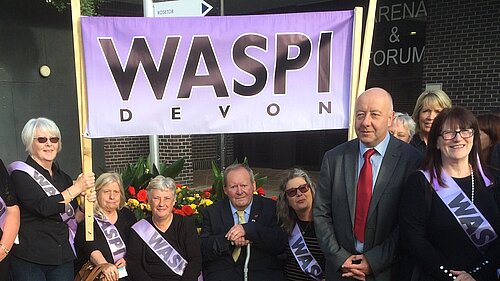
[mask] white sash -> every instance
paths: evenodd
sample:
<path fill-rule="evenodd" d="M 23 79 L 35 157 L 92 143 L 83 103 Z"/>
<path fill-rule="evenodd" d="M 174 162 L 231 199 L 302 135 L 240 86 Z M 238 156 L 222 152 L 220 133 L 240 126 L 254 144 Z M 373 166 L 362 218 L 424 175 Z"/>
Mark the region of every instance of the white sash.
<path fill-rule="evenodd" d="M 3 232 L 6 216 L 7 207 L 5 202 L 0 195 L 0 227 L 2 230 Z"/>
<path fill-rule="evenodd" d="M 107 219 L 103 220 L 96 216 L 95 215 L 95 220 L 103 233 L 109 248 L 112 254 L 115 263 L 120 259 L 125 257 L 126 251 L 126 246 L 120 235 L 118 229 Z"/>
<path fill-rule="evenodd" d="M 469 199 L 453 179 L 443 170 L 441 172 L 441 178 L 444 184 L 448 188 L 444 188 L 439 185 L 437 178 L 434 178 L 431 184 L 439 197 L 445 204 L 475 246 L 480 250 L 498 237 L 497 236 L 496 232 L 479 210 Z M 421 171 L 430 183 L 430 175 L 429 171 Z M 491 183 L 481 171 L 481 174 L 487 186 Z"/>
<path fill-rule="evenodd" d="M 173 272 L 180 276 L 182 276 L 186 267 L 188 263 L 160 234 L 147 220 L 143 219 L 133 225 L 132 227 L 141 238 L 148 246 Z"/>
<path fill-rule="evenodd" d="M 36 181 L 48 197 L 60 194 L 60 192 L 40 173 L 35 169 L 27 164 L 21 161 L 16 161 L 7 166 L 8 173 L 11 174 L 15 170 L 23 171 L 33 178 L 34 181 Z M 71 204 L 65 204 L 65 212 L 60 214 L 62 221 L 68 225 L 69 235 L 69 242 L 72 249 L 76 257 L 76 252 L 74 246 L 74 240 L 76 232 L 77 226 L 76 220 L 74 216 L 75 212 Z"/>
<path fill-rule="evenodd" d="M 288 241 L 290 249 L 302 271 L 310 276 L 315 279 L 320 280 L 323 272 L 320 266 L 308 249 L 300 230 L 297 224 L 296 224 L 290 236 Z"/>

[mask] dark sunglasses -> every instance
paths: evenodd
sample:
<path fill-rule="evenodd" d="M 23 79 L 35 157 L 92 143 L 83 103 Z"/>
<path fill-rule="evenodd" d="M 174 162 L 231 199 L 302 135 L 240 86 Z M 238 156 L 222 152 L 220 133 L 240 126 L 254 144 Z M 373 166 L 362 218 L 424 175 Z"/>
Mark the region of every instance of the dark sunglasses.
<path fill-rule="evenodd" d="M 295 188 L 292 188 L 285 190 L 286 195 L 289 197 L 293 197 L 297 195 L 297 190 L 300 190 L 301 193 L 305 193 L 309 191 L 310 187 L 309 184 L 303 184 Z"/>
<path fill-rule="evenodd" d="M 51 143 L 57 143 L 59 142 L 59 138 L 57 137 L 49 137 L 51 138 L 43 137 L 35 137 L 37 138 L 33 138 L 39 143 L 43 144 L 47 142 L 49 139 Z"/>

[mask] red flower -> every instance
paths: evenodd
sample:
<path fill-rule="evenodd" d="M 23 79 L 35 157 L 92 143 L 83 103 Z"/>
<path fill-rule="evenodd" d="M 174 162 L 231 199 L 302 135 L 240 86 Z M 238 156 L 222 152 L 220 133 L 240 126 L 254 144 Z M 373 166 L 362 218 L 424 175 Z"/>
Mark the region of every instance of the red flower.
<path fill-rule="evenodd" d="M 176 214 L 180 215 L 185 216 L 184 212 L 180 209 L 173 208 L 173 213 Z"/>
<path fill-rule="evenodd" d="M 146 190 L 142 189 L 137 193 L 137 200 L 143 203 L 147 203 L 147 194 Z"/>
<path fill-rule="evenodd" d="M 276 196 L 272 196 L 271 199 L 275 201 L 277 201 L 278 198 Z"/>
<path fill-rule="evenodd" d="M 133 197 L 135 197 L 136 193 L 135 188 L 133 186 L 129 186 L 127 190 L 128 190 L 129 194 Z"/>
<path fill-rule="evenodd" d="M 211 193 L 207 191 L 204 191 L 202 194 L 202 198 L 209 199 L 211 195 Z"/>
<path fill-rule="evenodd" d="M 182 184 L 176 184 L 176 188 L 178 189 L 182 188 Z"/>
<path fill-rule="evenodd" d="M 194 212 L 194 211 L 191 207 L 187 205 L 183 205 L 182 208 L 183 213 L 187 216 L 189 216 L 193 214 Z"/>
<path fill-rule="evenodd" d="M 259 196 L 265 196 L 265 190 L 261 187 L 260 187 L 256 190 Z"/>

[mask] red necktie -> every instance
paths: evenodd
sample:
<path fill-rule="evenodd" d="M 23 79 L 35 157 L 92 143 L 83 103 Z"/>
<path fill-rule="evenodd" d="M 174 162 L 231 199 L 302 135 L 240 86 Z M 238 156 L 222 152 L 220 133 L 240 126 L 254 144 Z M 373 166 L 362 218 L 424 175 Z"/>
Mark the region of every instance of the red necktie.
<path fill-rule="evenodd" d="M 365 228 L 368 211 L 372 195 L 372 166 L 370 160 L 371 156 L 376 152 L 374 149 L 368 149 L 364 154 L 364 163 L 359 175 L 357 188 L 356 203 L 355 215 L 354 234 L 356 239 L 364 244 L 365 238 Z"/>

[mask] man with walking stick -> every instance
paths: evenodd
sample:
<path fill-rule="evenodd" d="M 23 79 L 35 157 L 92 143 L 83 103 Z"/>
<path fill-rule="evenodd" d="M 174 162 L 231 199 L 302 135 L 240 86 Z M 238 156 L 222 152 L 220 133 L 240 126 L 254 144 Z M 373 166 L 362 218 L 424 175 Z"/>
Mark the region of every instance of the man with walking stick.
<path fill-rule="evenodd" d="M 284 252 L 288 238 L 277 223 L 276 212 L 276 205 L 273 200 L 252 194 L 256 189 L 254 177 L 252 170 L 244 164 L 233 164 L 224 170 L 224 193 L 228 196 L 202 211 L 203 218 L 201 236 L 201 246 L 203 258 L 203 272 L 205 281 L 226 280 L 226 281 L 243 280 L 245 259 L 247 251 L 247 245 L 251 244 L 251 253 L 248 265 L 248 280 L 253 281 L 262 280 L 285 281 L 281 260 L 277 257 Z"/>

